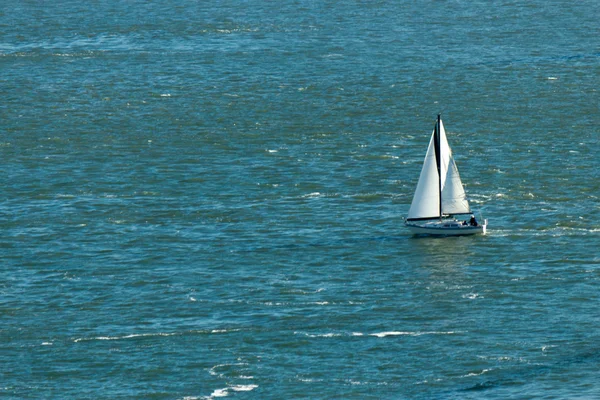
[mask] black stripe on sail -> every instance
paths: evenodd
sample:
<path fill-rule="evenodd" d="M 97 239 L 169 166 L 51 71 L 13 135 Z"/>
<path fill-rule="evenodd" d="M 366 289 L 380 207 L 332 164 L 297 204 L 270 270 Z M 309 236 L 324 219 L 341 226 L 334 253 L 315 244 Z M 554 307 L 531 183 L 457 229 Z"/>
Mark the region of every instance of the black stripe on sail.
<path fill-rule="evenodd" d="M 439 217 L 422 217 L 420 218 L 407 218 L 406 220 L 407 222 L 414 221 L 425 221 L 429 220 L 431 221 L 435 220 L 439 220 Z"/>
<path fill-rule="evenodd" d="M 434 144 L 436 163 L 438 176 L 439 210 L 439 216 L 442 217 L 442 193 L 441 170 L 441 155 L 440 132 L 440 125 L 441 117 L 438 113 L 436 124 L 434 130 Z"/>

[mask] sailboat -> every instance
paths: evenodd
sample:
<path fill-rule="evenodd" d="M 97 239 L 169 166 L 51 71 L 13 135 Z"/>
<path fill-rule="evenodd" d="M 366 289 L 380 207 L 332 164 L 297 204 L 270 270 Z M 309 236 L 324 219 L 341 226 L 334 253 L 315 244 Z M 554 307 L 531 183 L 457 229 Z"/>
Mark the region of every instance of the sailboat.
<path fill-rule="evenodd" d="M 419 235 L 453 236 L 462 235 L 485 234 L 487 226 L 487 219 L 482 223 L 478 222 L 472 214 L 452 153 L 440 115 L 438 116 L 429 144 L 417 186 L 405 223 L 406 227 L 414 234 Z M 456 218 L 463 215 L 468 217 L 464 220 Z"/>

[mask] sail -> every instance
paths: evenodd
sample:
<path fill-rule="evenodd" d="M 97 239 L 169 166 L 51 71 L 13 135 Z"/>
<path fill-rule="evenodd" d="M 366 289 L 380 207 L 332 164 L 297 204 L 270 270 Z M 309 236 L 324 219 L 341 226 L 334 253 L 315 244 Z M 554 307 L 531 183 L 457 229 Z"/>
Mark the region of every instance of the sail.
<path fill-rule="evenodd" d="M 440 190 L 442 199 L 441 214 L 454 214 L 469 213 L 470 209 L 462 183 L 447 140 L 443 124 L 440 118 L 432 134 L 419 179 L 407 219 L 412 220 L 434 218 L 440 218 Z M 438 161 L 436 157 L 436 129 L 439 137 L 439 174 L 438 171 Z"/>
<path fill-rule="evenodd" d="M 431 137 L 428 148 L 413 199 L 407 218 L 409 219 L 422 219 L 439 217 L 439 180 L 436 163 L 435 140 L 435 130 Z"/>
<path fill-rule="evenodd" d="M 440 129 L 440 144 L 442 164 L 441 178 L 442 180 L 442 214 L 463 214 L 470 213 L 470 208 L 456 164 L 452 156 L 452 152 L 447 140 L 444 127 L 441 119 L 439 123 Z"/>

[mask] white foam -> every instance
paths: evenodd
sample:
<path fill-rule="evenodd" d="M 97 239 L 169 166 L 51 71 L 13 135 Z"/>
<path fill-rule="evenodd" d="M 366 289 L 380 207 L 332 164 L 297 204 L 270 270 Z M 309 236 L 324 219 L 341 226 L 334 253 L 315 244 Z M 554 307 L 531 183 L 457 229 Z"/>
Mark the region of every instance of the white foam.
<path fill-rule="evenodd" d="M 542 346 L 541 351 L 544 352 L 548 351 L 549 348 L 554 348 L 559 346 L 553 345 L 544 345 L 546 346 Z"/>
<path fill-rule="evenodd" d="M 246 366 L 248 365 L 245 363 L 237 363 L 229 364 L 225 363 L 227 364 L 219 364 L 214 366 L 209 370 L 209 374 L 213 376 L 224 376 L 224 374 L 218 372 L 217 370 L 223 368 Z"/>
<path fill-rule="evenodd" d="M 375 336 L 381 338 L 389 336 L 411 335 L 414 335 L 414 333 L 408 332 L 403 332 L 389 331 L 391 332 L 387 332 L 375 333 L 369 335 L 371 336 Z"/>
<path fill-rule="evenodd" d="M 212 394 L 210 395 L 209 399 L 215 398 L 226 397 L 228 396 L 228 392 L 227 388 L 223 389 L 220 389 L 214 390 Z"/>
<path fill-rule="evenodd" d="M 311 334 L 303 332 L 294 332 L 295 335 L 303 335 L 310 338 L 326 338 L 339 337 L 343 336 L 342 334 L 338 333 L 331 333 L 315 334 Z"/>
<path fill-rule="evenodd" d="M 484 369 L 480 372 L 476 373 L 470 373 L 463 376 L 464 377 L 468 377 L 479 376 L 484 374 L 490 371 L 490 369 Z"/>
<path fill-rule="evenodd" d="M 375 336 L 381 338 L 389 336 L 412 336 L 435 335 L 450 335 L 458 332 L 453 331 L 444 332 L 432 331 L 427 331 L 423 332 L 417 331 L 418 332 L 400 331 L 390 331 L 386 332 L 376 333 L 370 334 L 370 336 Z"/>
<path fill-rule="evenodd" d="M 229 396 L 229 391 L 239 392 L 243 392 L 252 391 L 259 386 L 251 383 L 250 385 L 236 385 L 221 389 L 217 389 L 212 392 L 210 396 L 204 398 L 207 399 L 212 399 L 225 397 Z"/>
<path fill-rule="evenodd" d="M 309 194 L 302 196 L 305 197 L 311 198 L 320 197 L 321 195 L 321 193 L 319 192 L 313 192 Z"/>
<path fill-rule="evenodd" d="M 132 334 L 120 336 L 102 336 L 86 338 L 78 338 L 74 340 L 75 343 L 80 342 L 96 340 L 108 340 L 106 341 L 115 340 L 122 340 L 135 338 L 152 337 L 166 337 L 180 335 L 179 333 L 145 333 L 143 334 Z"/>
<path fill-rule="evenodd" d="M 235 391 L 239 392 L 242 391 L 251 391 L 258 387 L 258 385 L 252 384 L 248 385 L 236 385 L 231 387 L 232 390 Z"/>
<path fill-rule="evenodd" d="M 210 331 L 204 330 L 193 330 L 182 332 L 163 332 L 153 333 L 133 334 L 118 336 L 102 336 L 83 338 L 77 338 L 73 340 L 75 343 L 88 341 L 101 340 L 111 341 L 112 340 L 122 340 L 138 338 L 155 337 L 164 337 L 179 336 L 189 334 L 219 334 L 223 333 L 236 332 L 240 329 L 214 329 Z"/>

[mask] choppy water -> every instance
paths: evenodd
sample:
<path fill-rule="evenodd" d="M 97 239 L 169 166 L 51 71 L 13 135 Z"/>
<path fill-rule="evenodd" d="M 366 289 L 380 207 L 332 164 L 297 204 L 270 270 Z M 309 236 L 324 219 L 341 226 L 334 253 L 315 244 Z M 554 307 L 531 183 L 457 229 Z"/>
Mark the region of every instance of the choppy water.
<path fill-rule="evenodd" d="M 598 398 L 600 299 L 598 130 L 600 58 L 598 43 L 599 2 L 404 2 L 132 1 L 7 2 L 0 12 L 0 256 L 0 398 L 151 398 L 155 399 L 414 398 L 429 399 Z M 488 236 L 435 239 L 412 237 L 402 228 L 437 112 L 441 112 L 473 207 L 489 220 Z"/>

